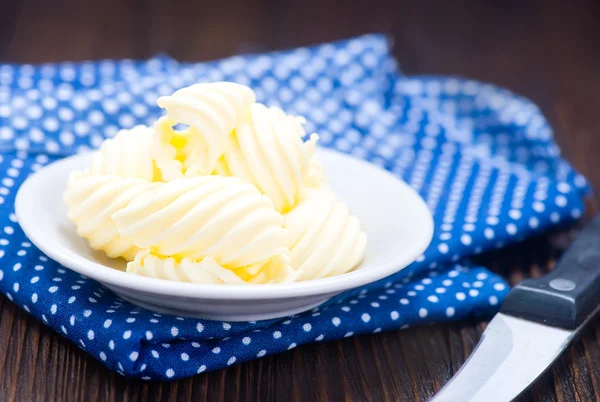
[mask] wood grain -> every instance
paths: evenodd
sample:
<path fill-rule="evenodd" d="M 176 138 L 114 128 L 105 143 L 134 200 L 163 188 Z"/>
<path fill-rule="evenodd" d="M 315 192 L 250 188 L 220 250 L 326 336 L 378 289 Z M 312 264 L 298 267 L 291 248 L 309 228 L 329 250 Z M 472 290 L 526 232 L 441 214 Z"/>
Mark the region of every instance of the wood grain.
<path fill-rule="evenodd" d="M 502 85 L 537 102 L 551 122 L 566 157 L 600 189 L 600 74 L 600 51 L 599 4 L 593 0 L 573 2 L 523 1 L 414 1 L 372 0 L 368 2 L 322 0 L 284 1 L 266 0 L 222 1 L 64 0 L 25 0 L 4 2 L 0 20 L 0 61 L 33 62 L 133 57 L 143 59 L 161 51 L 181 60 L 207 60 L 242 52 L 270 50 L 333 40 L 369 32 L 389 32 L 395 36 L 395 52 L 405 73 L 461 75 Z M 188 379 L 168 383 L 131 381 L 113 372 L 0 296 L 0 387 L 0 401 L 135 401 L 158 400 L 199 401 L 420 401 L 431 397 L 460 368 L 480 337 L 486 323 L 475 321 L 426 326 L 301 347 L 279 354 Z M 519 401 L 591 401 L 600 399 L 600 327 L 596 322 Z M 549 234 L 479 258 L 479 262 L 504 275 L 511 283 L 549 271 L 575 231 Z M 589 200 L 589 216 L 597 210 L 596 200 Z"/>

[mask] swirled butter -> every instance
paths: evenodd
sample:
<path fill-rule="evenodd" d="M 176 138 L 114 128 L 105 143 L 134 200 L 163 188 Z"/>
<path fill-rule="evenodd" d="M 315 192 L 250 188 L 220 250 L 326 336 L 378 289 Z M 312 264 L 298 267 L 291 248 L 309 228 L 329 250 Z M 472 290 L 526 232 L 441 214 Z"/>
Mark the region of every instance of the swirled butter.
<path fill-rule="evenodd" d="M 172 257 L 162 257 L 145 250 L 138 253 L 133 260 L 127 264 L 127 272 L 138 275 L 143 276 L 174 281 L 207 284 L 244 284 L 246 282 L 237 276 L 232 270 L 224 268 L 215 261 L 214 257 L 209 256 L 197 261 L 186 258 L 179 260 Z"/>
<path fill-rule="evenodd" d="M 155 123 L 153 128 L 154 132 L 154 140 L 151 146 L 151 156 L 155 163 L 157 168 L 157 172 L 156 179 L 162 181 L 169 181 L 182 178 L 187 174 L 191 175 L 192 170 L 187 171 L 191 163 L 196 158 L 203 158 L 201 150 L 207 145 L 200 138 L 192 135 L 189 128 L 185 130 L 176 130 L 172 127 L 177 123 L 164 116 Z"/>
<path fill-rule="evenodd" d="M 285 225 L 289 232 L 288 243 L 290 250 L 290 263 L 293 270 L 298 272 L 298 280 L 305 280 L 322 278 L 342 274 L 354 269 L 364 258 L 367 240 L 365 233 L 361 231 L 358 218 L 349 214 L 347 207 L 337 199 L 331 190 L 325 189 L 306 189 L 305 198 L 300 201 L 296 207 L 284 215 Z"/>
<path fill-rule="evenodd" d="M 151 250 L 160 256 L 169 256 L 180 259 L 187 258 L 197 261 L 210 256 L 214 257 L 217 263 L 225 268 L 232 269 L 266 262 L 274 256 L 287 252 L 287 230 L 283 228 L 283 216 L 274 210 L 272 202 L 253 186 L 234 177 L 208 176 L 179 179 L 162 184 L 151 191 L 133 199 L 126 207 L 112 215 L 122 236 L 133 239 L 137 247 Z"/>
<path fill-rule="evenodd" d="M 174 281 L 209 284 L 252 284 L 285 283 L 329 277 L 351 271 L 363 260 L 367 241 L 358 221 L 328 188 L 326 171 L 315 154 L 316 133 L 306 138 L 303 118 L 288 115 L 281 109 L 256 103 L 255 94 L 249 87 L 233 83 L 220 82 L 193 85 L 158 99 L 158 104 L 167 111 L 152 127 L 139 126 L 118 132 L 114 138 L 106 140 L 94 154 L 89 169 L 71 174 L 64 197 L 68 208 L 68 217 L 75 223 L 78 234 L 86 239 L 92 248 L 103 251 L 110 257 L 128 260 L 127 273 Z"/>
<path fill-rule="evenodd" d="M 255 186 L 272 200 L 277 210 L 283 212 L 288 210 L 295 205 L 304 183 L 309 164 L 309 160 L 313 154 L 318 136 L 314 133 L 308 141 L 302 142 L 305 132 L 298 118 L 285 114 L 280 108 L 274 107 L 268 108 L 260 103 L 256 103 L 251 106 L 249 113 L 243 115 L 233 133 L 229 138 L 229 147 L 218 163 L 214 173 L 225 176 L 235 176 Z"/>
<path fill-rule="evenodd" d="M 139 251 L 132 262 L 127 263 L 127 272 L 148 277 L 184 282 L 208 284 L 248 284 L 281 283 L 291 282 L 295 280 L 296 272 L 291 269 L 289 263 L 289 258 L 286 253 L 275 256 L 265 263 L 231 270 L 224 267 L 217 263 L 214 257 L 210 256 L 205 257 L 200 260 L 193 260 L 189 258 L 177 259 L 173 257 L 163 257 L 153 253 L 149 250 Z"/>
<path fill-rule="evenodd" d="M 111 217 L 114 213 L 127 206 L 134 197 L 144 194 L 157 187 L 160 183 L 151 183 L 139 178 L 124 178 L 112 175 L 97 175 L 86 172 L 75 172 L 70 175 L 64 197 L 67 207 L 68 218 L 75 223 L 77 233 L 88 241 L 91 248 L 104 251 L 109 257 L 114 258 L 122 257 L 128 260 L 132 260 L 139 250 L 135 245 L 133 239 L 121 236 L 118 231 L 115 223 Z"/>
<path fill-rule="evenodd" d="M 112 175 L 124 178 L 137 178 L 149 181 L 153 181 L 154 177 L 154 164 L 151 152 L 153 137 L 152 128 L 140 125 L 128 130 L 120 130 L 114 138 L 105 140 L 98 151 L 94 152 L 90 169 L 91 174 L 106 175 Z"/>
<path fill-rule="evenodd" d="M 181 174 L 189 177 L 193 176 L 210 174 L 214 169 L 218 159 L 226 152 L 229 136 L 242 116 L 255 101 L 255 94 L 249 87 L 231 82 L 216 82 L 196 84 L 179 90 L 169 96 L 160 97 L 157 101 L 158 105 L 166 110 L 169 121 L 190 126 L 184 133 L 172 133 L 170 137 L 189 137 L 183 147 L 182 164 L 183 170 Z M 165 146 L 173 146 L 171 139 L 163 134 L 161 143 Z M 162 163 L 157 166 L 162 170 Z"/>
<path fill-rule="evenodd" d="M 308 164 L 308 168 L 306 173 L 304 177 L 303 188 L 324 188 L 328 187 L 328 180 L 326 172 L 324 167 L 321 161 L 314 154 L 310 159 Z"/>

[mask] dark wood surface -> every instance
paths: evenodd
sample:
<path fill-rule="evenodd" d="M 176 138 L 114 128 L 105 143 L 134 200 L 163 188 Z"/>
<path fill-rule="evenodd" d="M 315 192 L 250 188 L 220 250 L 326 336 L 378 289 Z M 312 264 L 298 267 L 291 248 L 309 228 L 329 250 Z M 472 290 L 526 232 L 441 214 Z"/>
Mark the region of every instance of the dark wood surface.
<path fill-rule="evenodd" d="M 278 1 L 274 0 L 221 1 L 67 0 L 1 0 L 0 23 L 0 61 L 31 62 L 131 57 L 140 59 L 161 51 L 181 60 L 204 60 L 227 56 L 237 52 L 277 49 L 320 42 L 376 31 L 390 32 L 396 36 L 395 52 L 405 72 L 461 75 L 498 84 L 528 97 L 540 105 L 552 123 L 565 156 L 600 189 L 600 5 L 594 1 L 397 1 L 339 2 L 331 0 Z M 103 365 L 0 296 L 0 401 L 143 401 L 147 400 L 216 401 L 423 401 L 439 390 L 470 354 L 485 327 L 485 322 L 466 322 L 435 325 L 299 347 L 291 351 L 184 380 L 167 383 L 147 383 L 128 380 L 106 369 Z M 600 399 L 600 325 L 596 322 L 523 397 L 521 401 L 591 401 Z M 537 276 L 551 268 L 560 250 L 568 244 L 575 231 L 548 234 L 498 253 L 483 256 L 481 262 L 506 276 L 512 284 L 528 276 Z M 594 198 L 588 202 L 591 215 L 597 208 Z"/>

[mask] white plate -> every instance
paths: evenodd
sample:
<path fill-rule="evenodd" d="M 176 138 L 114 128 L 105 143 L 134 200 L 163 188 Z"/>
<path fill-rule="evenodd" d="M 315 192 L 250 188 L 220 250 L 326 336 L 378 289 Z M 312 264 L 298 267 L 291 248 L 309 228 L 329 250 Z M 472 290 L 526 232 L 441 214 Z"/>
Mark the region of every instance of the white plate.
<path fill-rule="evenodd" d="M 244 321 L 276 318 L 298 313 L 316 307 L 340 292 L 361 286 L 394 274 L 414 261 L 429 246 L 433 231 L 433 220 L 425 203 L 418 194 L 405 183 L 387 172 L 373 165 L 330 150 L 318 149 L 319 156 L 324 164 L 334 191 L 359 218 L 368 238 L 365 261 L 354 271 L 340 276 L 290 284 L 250 285 L 210 285 L 182 283 L 133 275 L 124 272 L 125 262 L 106 258 L 102 253 L 91 250 L 85 241 L 76 234 L 73 224 L 67 219 L 66 206 L 62 199 L 68 175 L 71 171 L 89 166 L 91 154 L 81 154 L 57 161 L 28 178 L 18 192 L 15 204 L 17 218 L 25 233 L 35 245 L 50 257 L 68 268 L 102 283 L 124 299 L 148 309 L 175 314 L 230 321 Z"/>

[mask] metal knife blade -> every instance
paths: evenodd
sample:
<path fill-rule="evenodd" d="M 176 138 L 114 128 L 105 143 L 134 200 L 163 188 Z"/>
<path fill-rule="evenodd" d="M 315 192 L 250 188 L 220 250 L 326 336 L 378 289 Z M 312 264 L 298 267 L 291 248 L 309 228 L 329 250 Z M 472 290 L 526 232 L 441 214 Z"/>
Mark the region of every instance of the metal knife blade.
<path fill-rule="evenodd" d="M 471 355 L 451 380 L 432 400 L 432 402 L 482 401 L 489 402 L 501 401 L 506 402 L 515 398 L 546 370 L 568 345 L 577 332 L 547 326 L 504 314 L 498 313 L 488 325 L 480 341 Z"/>
<path fill-rule="evenodd" d="M 553 271 L 540 278 L 524 280 L 509 292 L 500 312 L 491 321 L 484 332 L 480 341 L 471 355 L 456 374 L 430 402 L 458 402 L 510 402 L 534 382 L 560 355 L 568 346 L 579 332 L 600 312 L 600 215 L 584 227 L 578 237 L 564 254 Z"/>

